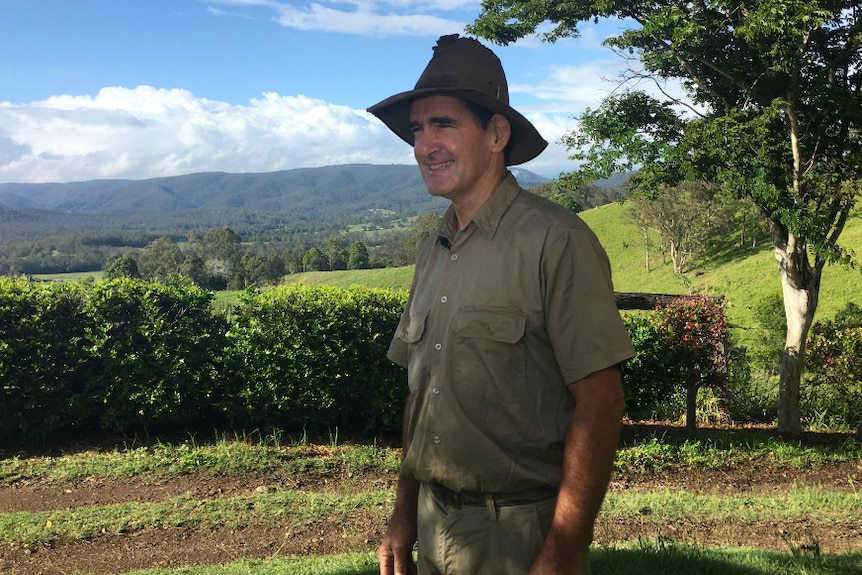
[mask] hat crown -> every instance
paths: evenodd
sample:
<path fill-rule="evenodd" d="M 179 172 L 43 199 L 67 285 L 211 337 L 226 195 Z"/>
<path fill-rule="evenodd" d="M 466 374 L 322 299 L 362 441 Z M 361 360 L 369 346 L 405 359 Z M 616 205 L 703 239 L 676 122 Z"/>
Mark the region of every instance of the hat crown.
<path fill-rule="evenodd" d="M 496 100 L 508 105 L 509 99 L 507 82 L 500 59 L 489 49 L 474 39 L 460 37 L 456 34 L 440 37 L 433 49 L 433 56 L 415 85 L 415 89 L 454 88 L 479 91 Z"/>

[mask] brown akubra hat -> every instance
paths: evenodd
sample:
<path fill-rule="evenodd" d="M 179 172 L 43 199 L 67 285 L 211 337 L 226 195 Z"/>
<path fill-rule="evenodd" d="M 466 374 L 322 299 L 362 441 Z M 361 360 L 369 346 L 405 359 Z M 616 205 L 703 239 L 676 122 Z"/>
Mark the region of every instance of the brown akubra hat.
<path fill-rule="evenodd" d="M 445 95 L 457 97 L 480 105 L 507 118 L 512 128 L 511 139 L 507 150 L 506 165 L 517 165 L 528 161 L 539 155 L 548 144 L 529 121 L 509 105 L 508 86 L 500 60 L 493 52 L 472 38 L 461 38 L 456 34 L 440 37 L 433 49 L 433 56 L 417 82 L 413 90 L 396 94 L 370 107 L 367 111 L 379 118 L 397 135 L 412 146 L 414 142 L 409 115 L 412 101 L 418 98 L 434 95 Z"/>

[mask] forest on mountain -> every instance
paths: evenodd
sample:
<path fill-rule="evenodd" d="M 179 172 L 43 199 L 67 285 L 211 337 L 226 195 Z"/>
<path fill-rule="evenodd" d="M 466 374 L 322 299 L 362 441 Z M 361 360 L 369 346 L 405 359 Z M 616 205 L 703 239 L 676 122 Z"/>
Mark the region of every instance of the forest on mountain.
<path fill-rule="evenodd" d="M 424 232 L 429 220 L 413 225 L 418 216 L 443 213 L 447 202 L 428 195 L 416 166 L 345 165 L 254 174 L 207 173 L 143 180 L 99 180 L 58 184 L 0 184 L 0 275 L 26 275 L 105 270 L 121 257 L 141 258 L 141 254 L 157 255 L 170 270 L 172 259 L 179 259 L 175 272 L 187 258 L 186 271 L 199 265 L 195 259 L 209 256 L 184 252 L 208 246 L 204 239 L 207 234 L 234 234 L 235 261 L 249 268 L 270 267 L 270 276 L 280 268 L 286 273 L 308 270 L 346 269 L 351 246 L 360 242 L 369 252 L 367 267 L 382 267 L 412 263 L 418 233 Z M 559 185 L 523 169 L 512 169 L 522 185 L 579 210 L 619 200 L 624 177 L 564 191 Z M 235 286 L 256 280 L 233 275 L 225 280 L 215 280 L 215 286 L 236 279 Z M 312 248 L 322 252 L 323 258 L 313 252 L 310 258 L 305 257 Z"/>

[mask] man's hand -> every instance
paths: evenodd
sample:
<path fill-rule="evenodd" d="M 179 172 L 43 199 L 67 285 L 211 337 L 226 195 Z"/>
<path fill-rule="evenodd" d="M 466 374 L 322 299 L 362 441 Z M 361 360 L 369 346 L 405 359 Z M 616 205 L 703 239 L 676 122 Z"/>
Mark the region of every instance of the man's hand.
<path fill-rule="evenodd" d="M 389 526 L 378 551 L 380 566 L 380 575 L 417 575 L 417 569 L 412 554 L 416 537 L 414 527 L 412 536 L 407 532 L 405 526 L 398 526 L 393 519 Z"/>
<path fill-rule="evenodd" d="M 391 520 L 378 551 L 378 555 L 380 566 L 380 575 L 417 575 L 417 568 L 413 558 L 413 550 L 417 537 L 417 507 L 419 482 L 413 479 L 402 477 L 398 485 L 395 506 Z"/>

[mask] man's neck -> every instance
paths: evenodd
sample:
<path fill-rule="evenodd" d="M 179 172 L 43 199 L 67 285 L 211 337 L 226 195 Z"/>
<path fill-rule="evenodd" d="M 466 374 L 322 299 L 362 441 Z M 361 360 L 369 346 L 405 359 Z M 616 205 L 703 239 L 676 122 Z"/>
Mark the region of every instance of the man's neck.
<path fill-rule="evenodd" d="M 493 177 L 489 177 L 473 194 L 466 198 L 452 201 L 453 210 L 456 216 L 458 231 L 463 230 L 469 223 L 475 214 L 487 201 L 491 197 L 502 182 L 508 175 L 508 171 L 505 167 Z"/>

